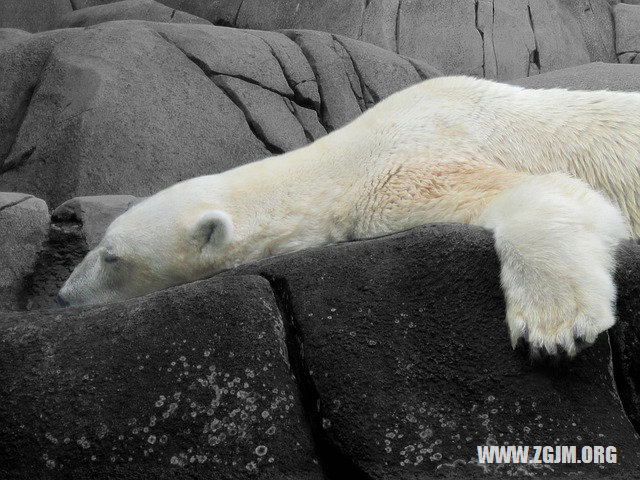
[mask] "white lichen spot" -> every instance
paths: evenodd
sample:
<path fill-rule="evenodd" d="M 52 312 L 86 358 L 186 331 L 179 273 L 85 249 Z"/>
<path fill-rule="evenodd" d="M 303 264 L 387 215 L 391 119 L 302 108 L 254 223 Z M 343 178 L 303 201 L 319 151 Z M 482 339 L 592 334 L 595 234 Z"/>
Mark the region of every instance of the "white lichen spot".
<path fill-rule="evenodd" d="M 259 445 L 255 450 L 254 453 L 260 457 L 265 456 L 268 450 L 267 447 L 263 445 Z"/>

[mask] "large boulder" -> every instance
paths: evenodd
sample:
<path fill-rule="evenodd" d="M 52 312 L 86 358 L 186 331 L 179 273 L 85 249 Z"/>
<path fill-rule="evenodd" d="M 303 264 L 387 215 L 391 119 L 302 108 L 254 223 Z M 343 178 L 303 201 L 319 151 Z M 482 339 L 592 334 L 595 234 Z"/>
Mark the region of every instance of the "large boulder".
<path fill-rule="evenodd" d="M 620 63 L 633 63 L 640 64 L 640 4 L 633 5 L 623 4 L 619 4 L 614 7 L 614 13 L 616 37 L 616 51 Z"/>
<path fill-rule="evenodd" d="M 0 29 L 5 28 L 12 28 L 35 32 L 46 30 L 56 23 L 57 19 L 73 11 L 72 3 L 68 0 L 2 0 L 0 3 Z"/>
<path fill-rule="evenodd" d="M 606 0 L 545 0 L 533 2 L 526 0 L 441 0 L 433 1 L 409 0 L 374 0 L 363 2 L 319 2 L 311 0 L 233 0 L 222 2 L 210 0 L 162 0 L 165 4 L 206 18 L 214 23 L 246 28 L 269 30 L 297 28 L 324 31 L 366 41 L 398 53 L 420 59 L 448 74 L 471 74 L 506 80 L 593 61 L 616 61 L 611 7 Z"/>
<path fill-rule="evenodd" d="M 32 192 L 55 206 L 74 196 L 117 194 L 145 196 L 185 178 L 217 172 L 301 146 L 350 121 L 375 102 L 408 85 L 440 73 L 423 62 L 408 59 L 363 42 L 322 33 L 292 31 L 284 33 L 246 31 L 214 26 L 127 21 L 106 23 L 83 29 L 65 29 L 28 36 L 0 47 L 0 85 L 0 190 Z"/>
<path fill-rule="evenodd" d="M 20 295 L 27 277 L 33 273 L 39 255 L 48 237 L 50 219 L 47 204 L 42 200 L 27 194 L 17 193 L 0 193 L 0 310 L 16 310 L 22 308 Z"/>
<path fill-rule="evenodd" d="M 311 412 L 318 443 L 336 469 L 351 478 L 410 479 L 449 476 L 456 478 L 506 478 L 514 475 L 547 474 L 556 478 L 564 476 L 632 478 L 640 467 L 640 441 L 621 405 L 611 369 L 611 352 L 606 334 L 572 362 L 553 366 L 533 365 L 524 351 L 513 351 L 509 343 L 499 279 L 499 263 L 493 247 L 491 232 L 478 228 L 451 224 L 429 225 L 383 238 L 330 246 L 266 260 L 223 275 L 258 274 L 269 280 L 292 331 L 305 402 Z M 579 458 L 581 446 L 610 445 L 617 447 L 617 464 L 587 465 L 556 464 L 552 466 L 532 465 L 478 465 L 477 445 L 576 445 Z M 633 323 L 639 307 L 635 280 L 638 274 L 637 251 L 630 257 L 621 256 L 620 272 L 628 281 L 620 281 L 620 306 L 634 306 L 618 310 L 621 324 Z"/>
<path fill-rule="evenodd" d="M 144 20 L 156 22 L 179 23 L 210 24 L 207 20 L 198 17 L 166 6 L 153 0 L 125 0 L 108 4 L 85 8 L 71 12 L 55 21 L 55 28 L 85 27 L 109 21 L 122 20 Z"/>
<path fill-rule="evenodd" d="M 8 479 L 208 479 L 212 478 L 245 479 L 321 480 L 295 380 L 290 371 L 282 319 L 268 282 L 258 277 L 238 277 L 231 279 L 215 279 L 176 288 L 131 301 L 101 307 L 0 315 L 0 364 L 3 370 L 0 385 L 0 477 Z"/>

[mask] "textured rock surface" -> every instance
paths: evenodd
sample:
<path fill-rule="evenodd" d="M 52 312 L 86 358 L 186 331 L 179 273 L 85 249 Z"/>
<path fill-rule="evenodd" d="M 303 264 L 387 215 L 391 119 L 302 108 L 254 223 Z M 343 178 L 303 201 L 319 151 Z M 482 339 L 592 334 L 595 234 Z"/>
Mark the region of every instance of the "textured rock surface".
<path fill-rule="evenodd" d="M 640 244 L 630 245 L 619 253 L 619 267 L 616 281 L 621 294 L 618 298 L 617 305 L 620 321 L 610 330 L 611 344 L 614 353 L 614 365 L 617 384 L 623 403 L 631 421 L 634 425 L 636 430 L 640 432 Z"/>
<path fill-rule="evenodd" d="M 498 281 L 499 266 L 488 231 L 456 225 L 430 225 L 411 231 L 370 241 L 342 244 L 268 260 L 225 274 L 256 273 L 269 279 L 284 310 L 302 360 L 298 376 L 303 379 L 306 404 L 314 413 L 314 425 L 324 453 L 353 478 L 386 478 L 409 479 L 448 475 L 464 479 L 484 472 L 505 477 L 518 473 L 576 474 L 597 477 L 601 474 L 632 475 L 640 468 L 640 443 L 620 404 L 610 369 L 611 356 L 606 335 L 570 364 L 551 367 L 532 366 L 524 352 L 513 352 L 507 339 L 503 300 Z M 552 469 L 516 465 L 484 468 L 477 465 L 476 445 L 497 445 L 618 445 L 619 465 L 554 465 Z M 633 272 L 629 283 L 622 282 L 620 295 L 624 303 L 637 293 L 633 280 L 638 274 L 636 263 L 625 263 Z M 634 321 L 624 309 L 620 311 L 623 321 Z"/>
<path fill-rule="evenodd" d="M 126 211 L 133 205 L 142 199 L 128 195 L 103 195 L 105 196 L 77 197 L 72 199 L 64 203 L 55 209 L 52 215 L 54 221 L 71 222 L 80 222 L 88 249 L 93 249 L 99 242 L 102 238 L 109 224 L 118 216 Z"/>
<path fill-rule="evenodd" d="M 85 29 L 68 29 L 42 33 L 0 49 L 0 62 L 8 66 L 0 71 L 0 175 L 0 190 L 32 192 L 55 206 L 72 197 L 97 194 L 129 194 L 143 197 L 182 179 L 223 170 L 300 146 L 351 120 L 376 101 L 415 82 L 439 74 L 425 63 L 409 60 L 369 44 L 324 33 L 300 32 L 252 32 L 220 27 L 127 21 L 106 23 Z"/>
<path fill-rule="evenodd" d="M 49 218 L 48 208 L 45 202 L 28 194 L 14 193 L 0 193 L 0 310 L 11 310 L 19 308 L 19 298 L 26 277 L 33 272 L 39 254 L 48 236 Z"/>
<path fill-rule="evenodd" d="M 163 0 L 165 4 L 195 14 L 218 24 L 267 30 L 298 28 L 324 31 L 366 41 L 398 53 L 420 59 L 449 74 L 472 74 L 507 80 L 592 61 L 615 61 L 614 32 L 609 3 L 605 0 L 544 0 L 540 1 L 516 0 L 438 0 L 434 1 L 408 0 L 381 0 L 342 2 L 318 2 L 310 0 L 236 0 L 221 2 L 210 0 Z"/>
<path fill-rule="evenodd" d="M 4 478 L 53 478 L 202 479 L 206 478 L 321 479 L 294 380 L 289 371 L 282 322 L 270 285 L 259 277 L 239 277 L 232 279 L 215 279 L 174 289 L 124 303 L 90 309 L 60 310 L 30 314 L 1 314 L 0 331 L 2 378 L 0 385 L 0 475 Z"/>
<path fill-rule="evenodd" d="M 565 88 L 573 90 L 612 90 L 636 92 L 640 92 L 640 66 L 630 65 L 610 64 L 597 62 L 575 67 L 563 69 L 533 77 L 519 79 L 509 82 L 514 84 L 529 88 Z"/>
<path fill-rule="evenodd" d="M 0 3 L 0 28 L 14 28 L 34 32 L 46 30 L 54 23 L 56 19 L 72 11 L 72 3 L 68 0 L 2 0 Z"/>
<path fill-rule="evenodd" d="M 58 19 L 55 23 L 55 28 L 84 27 L 113 20 L 144 20 L 156 22 L 210 24 L 208 21 L 190 14 L 170 8 L 153 0 L 126 0 L 107 4 L 90 7 L 74 11 Z"/>
<path fill-rule="evenodd" d="M 640 5 L 635 5 L 619 4 L 614 7 L 613 13 L 614 13 L 616 36 L 616 51 L 620 63 L 640 63 Z"/>

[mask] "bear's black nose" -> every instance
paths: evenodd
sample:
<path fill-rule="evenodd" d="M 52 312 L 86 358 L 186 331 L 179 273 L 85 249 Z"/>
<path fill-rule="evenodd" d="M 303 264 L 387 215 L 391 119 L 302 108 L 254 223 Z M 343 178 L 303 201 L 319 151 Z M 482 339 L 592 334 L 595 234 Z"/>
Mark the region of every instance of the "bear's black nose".
<path fill-rule="evenodd" d="M 63 298 L 59 292 L 56 297 L 56 301 L 59 306 L 64 307 L 68 307 L 70 304 L 67 300 Z"/>

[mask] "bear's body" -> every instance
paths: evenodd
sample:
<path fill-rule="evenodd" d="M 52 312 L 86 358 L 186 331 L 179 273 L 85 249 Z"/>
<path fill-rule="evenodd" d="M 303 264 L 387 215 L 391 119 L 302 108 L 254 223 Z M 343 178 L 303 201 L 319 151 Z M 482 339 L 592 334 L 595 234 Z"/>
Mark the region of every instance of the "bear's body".
<path fill-rule="evenodd" d="M 514 343 L 523 334 L 536 347 L 554 351 L 560 345 L 573 354 L 575 337 L 592 341 L 598 333 L 612 325 L 615 288 L 611 277 L 615 247 L 629 232 L 625 216 L 637 238 L 640 231 L 640 94 L 603 92 L 569 92 L 562 90 L 530 90 L 464 77 L 431 79 L 391 96 L 348 125 L 303 148 L 217 174 L 181 182 L 141 202 L 113 222 L 101 243 L 76 269 L 59 294 L 62 303 L 79 304 L 126 298 L 210 275 L 218 271 L 267 256 L 340 241 L 374 237 L 433 221 L 460 222 L 493 228 L 502 265 L 501 279 L 507 302 L 507 318 Z M 581 181 L 562 173 L 572 174 L 605 193 L 622 210 L 624 217 L 611 202 Z"/>

